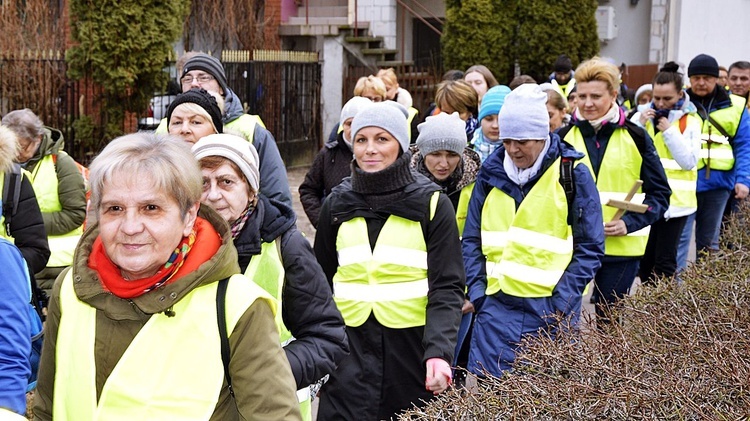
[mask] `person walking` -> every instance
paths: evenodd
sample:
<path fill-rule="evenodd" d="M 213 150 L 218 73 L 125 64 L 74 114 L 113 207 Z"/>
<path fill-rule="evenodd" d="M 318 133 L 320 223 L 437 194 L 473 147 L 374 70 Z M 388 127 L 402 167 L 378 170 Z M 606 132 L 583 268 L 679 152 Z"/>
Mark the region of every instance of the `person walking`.
<path fill-rule="evenodd" d="M 350 352 L 321 390 L 318 420 L 388 420 L 414 405 L 421 406 L 450 385 L 452 361 L 463 300 L 464 274 L 455 215 L 449 199 L 433 182 L 409 168 L 411 157 L 405 109 L 398 104 L 387 102 L 370 106 L 357 113 L 352 124 L 354 160 L 352 164 L 352 175 L 333 190 L 322 206 L 314 247 L 315 254 L 333 290 L 334 298 L 347 326 Z"/>
<path fill-rule="evenodd" d="M 585 165 L 581 165 L 582 154 L 561 141 L 557 135 L 550 132 L 546 105 L 547 95 L 536 84 L 524 84 L 509 94 L 498 115 L 503 146 L 485 162 L 480 170 L 470 202 L 462 246 L 466 270 L 469 299 L 476 314 L 472 335 L 468 369 L 477 376 L 484 376 L 486 372 L 497 377 L 511 368 L 523 337 L 536 335 L 541 328 L 553 333 L 560 327 L 575 327 L 578 322 L 584 288 L 600 267 L 604 249 L 604 234 L 601 222 L 601 210 L 594 181 Z"/>
<path fill-rule="evenodd" d="M 280 344 L 274 318 L 275 304 L 268 294 L 248 278 L 240 274 L 230 228 L 218 213 L 200 205 L 202 178 L 198 164 L 185 143 L 144 131 L 118 138 L 109 143 L 91 164 L 91 210 L 96 222 L 87 229 L 76 249 L 74 264 L 56 282 L 51 295 L 33 414 L 37 420 L 151 419 L 210 420 L 245 419 L 270 420 L 300 420 L 295 388 L 295 380 Z"/>
<path fill-rule="evenodd" d="M 628 294 L 635 277 L 647 243 L 650 225 L 659 220 L 667 209 L 671 192 L 662 164 L 651 139 L 642 128 L 627 120 L 625 112 L 617 103 L 620 73 L 615 65 L 596 57 L 581 64 L 575 71 L 578 105 L 570 125 L 560 130 L 559 134 L 562 139 L 585 154 L 582 163 L 588 167 L 595 180 L 601 201 L 605 239 L 605 255 L 602 260 L 602 266 L 595 274 L 593 298 L 596 304 L 597 327 L 602 328 L 610 322 L 608 309 L 611 304 Z M 610 199 L 625 200 L 635 188 L 631 202 L 647 205 L 645 213 L 625 212 L 620 218 L 616 207 L 606 205 Z M 642 179 L 642 188 L 635 183 Z"/>
<path fill-rule="evenodd" d="M 279 308 L 276 319 L 281 341 L 295 377 L 303 420 L 311 420 L 310 386 L 332 373 L 348 351 L 344 322 L 333 300 L 326 278 L 316 260 L 309 242 L 296 228 L 296 217 L 292 209 L 280 202 L 257 195 L 259 184 L 258 158 L 253 146 L 239 137 L 229 134 L 214 134 L 202 138 L 192 148 L 194 156 L 199 162 L 203 176 L 203 191 L 201 202 L 217 211 L 230 226 L 234 245 L 237 250 L 239 266 L 244 275 L 265 289 L 275 300 Z"/>

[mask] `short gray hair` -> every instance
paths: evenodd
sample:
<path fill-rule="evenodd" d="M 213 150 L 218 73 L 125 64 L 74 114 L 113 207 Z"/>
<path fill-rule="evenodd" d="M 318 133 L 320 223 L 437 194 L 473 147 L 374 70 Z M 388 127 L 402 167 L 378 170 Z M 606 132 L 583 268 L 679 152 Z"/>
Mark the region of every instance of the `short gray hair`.
<path fill-rule="evenodd" d="M 94 216 L 98 216 L 101 204 L 104 184 L 112 179 L 126 177 L 133 180 L 146 174 L 153 180 L 155 188 L 164 192 L 178 202 L 183 218 L 191 206 L 199 202 L 202 194 L 202 172 L 190 149 L 190 145 L 172 136 L 155 134 L 151 132 L 139 132 L 122 136 L 111 141 L 93 161 L 90 167 L 91 203 Z"/>
<path fill-rule="evenodd" d="M 26 139 L 36 140 L 39 136 L 43 136 L 45 133 L 44 125 L 41 119 L 29 109 L 23 109 L 12 111 L 5 115 L 2 119 L 2 124 L 14 131 L 19 138 Z"/>

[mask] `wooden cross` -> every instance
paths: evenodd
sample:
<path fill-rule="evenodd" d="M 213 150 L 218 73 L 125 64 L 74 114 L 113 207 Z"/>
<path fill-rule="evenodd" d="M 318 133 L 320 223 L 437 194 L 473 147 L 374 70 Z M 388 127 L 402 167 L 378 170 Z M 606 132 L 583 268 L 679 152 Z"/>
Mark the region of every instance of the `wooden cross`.
<path fill-rule="evenodd" d="M 618 210 L 610 221 L 616 221 L 620 219 L 626 211 L 629 211 L 643 214 L 648 210 L 648 206 L 643 204 L 638 204 L 630 202 L 639 189 L 643 185 L 643 180 L 636 180 L 624 200 L 609 199 L 605 206 L 616 207 Z"/>

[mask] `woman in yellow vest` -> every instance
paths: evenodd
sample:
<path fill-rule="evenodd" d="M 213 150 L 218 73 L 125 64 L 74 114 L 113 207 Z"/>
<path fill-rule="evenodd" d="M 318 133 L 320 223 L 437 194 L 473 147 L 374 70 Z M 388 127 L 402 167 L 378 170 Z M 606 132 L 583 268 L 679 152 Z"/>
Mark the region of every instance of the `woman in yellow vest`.
<path fill-rule="evenodd" d="M 638 122 L 644 127 L 652 138 L 668 179 L 672 193 L 669 207 L 662 218 L 652 224 L 645 252 L 640 263 L 639 276 L 643 283 L 653 285 L 659 277 L 670 278 L 674 276 L 678 267 L 677 252 L 681 234 L 690 216 L 696 212 L 697 206 L 696 190 L 697 174 L 697 163 L 699 159 L 702 123 L 695 106 L 690 102 L 689 96 L 683 88 L 683 75 L 677 71 L 679 67 L 675 62 L 669 62 L 655 75 L 652 85 L 652 100 L 640 114 Z"/>
<path fill-rule="evenodd" d="M 271 297 L 249 279 L 239 274 L 230 229 L 219 214 L 207 207 L 200 207 L 201 172 L 187 145 L 171 138 L 144 132 L 119 137 L 109 144 L 91 164 L 91 210 L 96 222 L 86 230 L 75 252 L 76 261 L 56 282 L 51 296 L 34 410 L 36 420 L 155 420 L 300 419 L 294 379 L 281 347 L 274 319 L 275 305 Z"/>
<path fill-rule="evenodd" d="M 605 241 L 605 254 L 602 265 L 595 278 L 595 288 L 593 292 L 599 326 L 609 322 L 606 312 L 607 306 L 627 294 L 637 273 L 640 259 L 644 252 L 648 237 L 649 226 L 661 218 L 668 207 L 671 192 L 661 162 L 651 139 L 642 128 L 626 119 L 625 113 L 616 102 L 620 83 L 620 72 L 615 65 L 596 57 L 581 64 L 575 71 L 578 96 L 578 104 L 570 125 L 559 132 L 561 138 L 586 155 L 582 161 L 589 169 L 596 182 L 602 207 Z M 605 205 L 610 199 L 624 200 L 638 179 L 644 182 L 630 201 L 646 205 L 648 209 L 643 213 L 627 212 L 620 218 L 614 218 L 618 210 L 614 207 Z"/>
<path fill-rule="evenodd" d="M 398 104 L 389 101 L 364 108 L 354 118 L 352 125 L 354 158 L 351 175 L 332 191 L 322 207 L 314 248 L 316 256 L 333 288 L 333 295 L 346 323 L 350 352 L 322 389 L 317 420 L 374 420 L 389 419 L 405 409 L 422 405 L 434 395 L 445 390 L 450 383 L 452 361 L 463 299 L 464 275 L 454 211 L 449 199 L 427 178 L 411 170 L 406 110 Z"/>
<path fill-rule="evenodd" d="M 230 225 L 233 242 L 238 254 L 240 269 L 246 276 L 265 289 L 278 303 L 277 321 L 285 351 L 294 375 L 302 408 L 303 418 L 310 419 L 310 386 L 333 372 L 338 364 L 349 353 L 343 319 L 334 302 L 325 275 L 316 260 L 309 242 L 296 228 L 294 210 L 283 203 L 257 194 L 260 185 L 257 153 L 252 145 L 237 136 L 229 134 L 215 134 L 204 137 L 193 146 L 193 152 L 200 165 L 203 176 L 202 203 L 216 210 Z"/>
<path fill-rule="evenodd" d="M 476 375 L 484 376 L 485 370 L 496 377 L 512 367 L 519 344 L 525 337 L 535 335 L 542 329 L 554 334 L 559 324 L 575 326 L 578 322 L 584 288 L 600 266 L 604 237 L 601 222 L 601 211 L 594 182 L 585 166 L 575 164 L 584 156 L 549 132 L 549 119 L 546 106 L 547 96 L 537 84 L 523 84 L 508 94 L 498 116 L 503 146 L 486 160 L 480 170 L 470 202 L 462 246 L 471 310 L 476 311 L 467 368 Z"/>
<path fill-rule="evenodd" d="M 31 182 L 41 211 L 51 254 L 45 269 L 36 274 L 37 284 L 48 293 L 51 289 L 54 281 L 61 271 L 72 263 L 74 250 L 83 230 L 83 225 L 86 215 L 86 187 L 82 176 L 74 160 L 64 152 L 64 140 L 60 131 L 44 125 L 40 118 L 27 108 L 10 112 L 3 117 L 2 122 L 17 134 L 20 148 L 17 160 L 26 171 Z"/>

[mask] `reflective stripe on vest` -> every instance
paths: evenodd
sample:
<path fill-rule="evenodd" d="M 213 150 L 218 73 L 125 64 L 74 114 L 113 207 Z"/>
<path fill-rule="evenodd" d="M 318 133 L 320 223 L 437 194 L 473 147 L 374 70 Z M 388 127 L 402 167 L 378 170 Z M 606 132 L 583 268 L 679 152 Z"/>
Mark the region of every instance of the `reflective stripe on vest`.
<path fill-rule="evenodd" d="M 58 179 L 55 166 L 52 155 L 47 155 L 38 162 L 31 173 L 30 178 L 41 212 L 46 213 L 58 212 L 62 210 L 62 206 L 59 200 L 58 189 Z M 50 257 L 47 263 L 47 267 L 62 267 L 71 266 L 73 259 L 73 254 L 83 231 L 82 225 L 67 233 L 59 235 L 48 235 L 48 240 L 50 252 Z"/>
<path fill-rule="evenodd" d="M 345 222 L 339 227 L 336 243 L 339 265 L 333 280 L 334 299 L 345 320 L 346 326 L 356 327 L 362 325 L 372 312 L 381 325 L 398 329 L 425 325 L 428 287 L 427 249 L 421 223 L 392 215 L 386 221 L 381 230 L 373 251 L 370 246 L 367 224 L 364 218 L 358 217 Z M 434 214 L 439 192 L 435 192 L 430 199 L 430 219 Z"/>
<path fill-rule="evenodd" d="M 590 171 L 596 182 L 602 206 L 603 221 L 610 222 L 616 212 L 616 208 L 604 205 L 610 199 L 623 200 L 632 187 L 636 180 L 640 179 L 642 157 L 634 141 L 625 127 L 615 129 L 608 142 L 606 152 L 603 157 L 600 166 L 599 174 L 594 174 L 593 168 L 587 154 L 581 161 Z M 645 250 L 650 230 L 650 225 L 637 231 L 629 233 L 625 236 L 605 236 L 605 255 L 614 256 L 642 256 Z M 573 126 L 564 139 L 579 151 L 586 151 L 586 145 L 578 127 Z M 645 197 L 640 188 L 631 202 L 642 204 Z"/>
<path fill-rule="evenodd" d="M 511 296 L 522 297 L 549 297 L 571 261 L 573 250 L 572 230 L 567 221 L 568 213 L 568 203 L 565 193 L 559 181 L 560 158 L 557 158 L 525 197 L 516 210 L 515 200 L 498 188 L 494 188 L 490 191 L 482 208 L 481 223 L 482 250 L 487 262 L 487 282 L 486 295 L 492 295 L 500 291 Z M 543 209 L 543 217 L 540 217 L 540 209 Z"/>
<path fill-rule="evenodd" d="M 697 177 L 697 166 L 689 170 L 684 170 L 674 159 L 669 149 L 664 140 L 663 132 L 654 133 L 654 127 L 652 121 L 649 119 L 646 124 L 646 128 L 653 141 L 668 180 L 672 193 L 670 197 L 670 209 L 697 209 L 697 199 L 696 195 Z M 699 128 L 701 124 L 700 118 L 692 114 L 688 114 L 682 118 L 686 118 L 685 127 L 694 125 Z M 680 131 L 680 120 L 676 120 L 670 125 Z"/>
<path fill-rule="evenodd" d="M 702 122 L 701 150 L 697 168 L 699 170 L 707 166 L 711 169 L 727 171 L 734 167 L 734 158 L 732 146 L 729 139 L 725 136 L 707 119 Z M 710 113 L 710 117 L 725 130 L 726 133 L 733 137 L 735 136 L 744 109 L 744 99 L 735 95 L 730 95 L 732 106 L 726 108 L 715 110 Z M 718 143 L 708 143 L 708 139 Z"/>
<path fill-rule="evenodd" d="M 458 227 L 459 235 L 461 238 L 464 228 L 468 213 L 468 206 L 475 184 L 473 181 L 472 183 L 466 186 L 461 190 L 457 207 L 456 212 L 456 219 Z"/>
<path fill-rule="evenodd" d="M 98 403 L 96 397 L 96 361 L 95 354 L 97 310 L 78 299 L 74 291 L 72 270 L 69 270 L 61 285 L 60 298 L 61 315 L 56 343 L 53 415 L 55 420 L 165 420 L 169 419 L 192 420 L 208 420 L 215 410 L 224 378 L 216 313 L 216 282 L 195 289 L 174 305 L 175 317 L 168 317 L 162 313 L 153 314 L 127 348 L 105 382 Z M 266 299 L 275 313 L 275 305 L 266 292 L 242 275 L 234 275 L 230 279 L 226 296 L 227 331 L 231 335 L 237 322 L 251 304 L 260 298 Z"/>
<path fill-rule="evenodd" d="M 264 241 L 261 245 L 261 253 L 252 257 L 245 271 L 244 275 L 262 288 L 274 298 L 277 306 L 275 321 L 279 333 L 281 345 L 286 346 L 295 339 L 290 331 L 284 324 L 282 315 L 283 297 L 283 287 L 285 280 L 285 272 L 279 243 L 280 238 L 268 243 Z M 303 420 L 312 420 L 309 386 L 297 391 L 297 396 Z"/>

